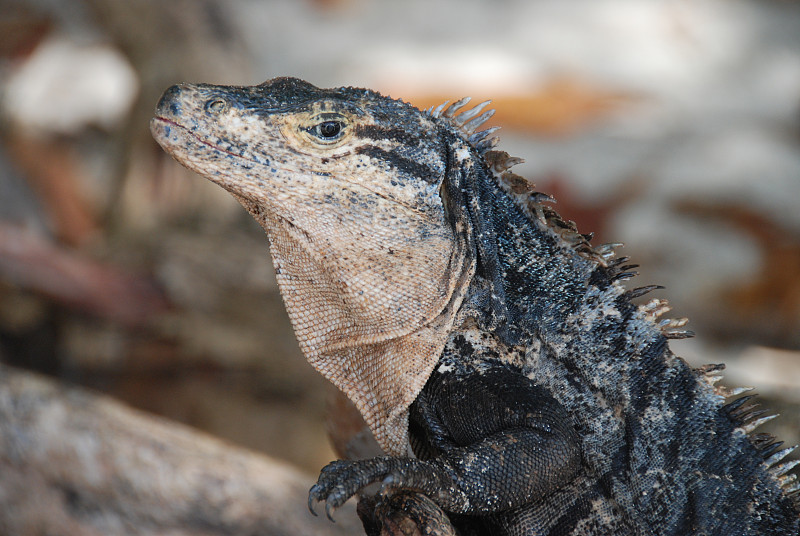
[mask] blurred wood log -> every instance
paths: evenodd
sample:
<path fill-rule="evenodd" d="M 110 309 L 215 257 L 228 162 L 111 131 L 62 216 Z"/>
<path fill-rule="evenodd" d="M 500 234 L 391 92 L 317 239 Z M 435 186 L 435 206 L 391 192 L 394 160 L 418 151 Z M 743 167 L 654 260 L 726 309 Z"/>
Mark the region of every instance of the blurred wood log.
<path fill-rule="evenodd" d="M 52 223 L 53 231 L 60 240 L 71 245 L 79 245 L 87 242 L 97 232 L 97 223 L 88 202 L 84 198 L 78 175 L 80 163 L 69 147 L 59 141 L 27 136 L 17 133 L 7 139 L 9 154 L 37 193 Z"/>
<path fill-rule="evenodd" d="M 32 291 L 64 306 L 129 326 L 143 325 L 153 315 L 166 310 L 169 305 L 164 295 L 151 279 L 126 273 L 123 269 L 99 262 L 49 241 L 46 237 L 18 226 L 0 223 L 0 278 L 21 287 Z"/>
<path fill-rule="evenodd" d="M 111 399 L 61 385 L 32 374 L 0 365 L 0 534 L 34 536 L 50 534 L 71 535 L 261 535 L 338 535 L 363 533 L 351 504 L 337 512 L 337 524 L 310 515 L 305 506 L 311 479 L 284 464 L 231 445 L 178 424 L 132 410 Z"/>

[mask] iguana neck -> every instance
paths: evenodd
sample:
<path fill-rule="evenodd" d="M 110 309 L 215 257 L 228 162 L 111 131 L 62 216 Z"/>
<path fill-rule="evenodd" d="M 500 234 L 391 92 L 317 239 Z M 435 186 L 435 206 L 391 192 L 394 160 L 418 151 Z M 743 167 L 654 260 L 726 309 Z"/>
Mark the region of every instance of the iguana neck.
<path fill-rule="evenodd" d="M 498 278 L 486 271 L 486 264 L 479 262 L 479 267 L 464 308 L 479 310 L 479 323 L 502 335 L 503 343 L 508 347 L 540 341 L 556 359 L 575 360 L 577 367 L 586 365 L 586 376 L 594 374 L 588 353 L 602 354 L 608 352 L 609 334 L 621 334 L 614 342 L 614 353 L 621 356 L 640 354 L 642 349 L 652 344 L 666 344 L 662 326 L 654 321 L 666 307 L 651 313 L 632 303 L 630 297 L 640 292 L 628 292 L 619 281 L 632 275 L 621 270 L 619 264 L 625 260 L 601 256 L 602 249 L 591 249 L 585 239 L 576 245 L 575 230 L 558 228 L 559 217 L 551 210 L 542 218 L 542 206 L 534 204 L 522 205 L 518 196 L 504 188 L 502 181 L 490 180 L 483 183 L 490 189 L 489 195 L 493 206 L 487 224 L 494 231 L 497 256 L 506 312 L 503 326 L 498 326 L 497 314 L 488 304 L 492 301 L 485 296 L 491 287 L 490 281 Z M 584 359 L 574 354 L 576 347 Z"/>

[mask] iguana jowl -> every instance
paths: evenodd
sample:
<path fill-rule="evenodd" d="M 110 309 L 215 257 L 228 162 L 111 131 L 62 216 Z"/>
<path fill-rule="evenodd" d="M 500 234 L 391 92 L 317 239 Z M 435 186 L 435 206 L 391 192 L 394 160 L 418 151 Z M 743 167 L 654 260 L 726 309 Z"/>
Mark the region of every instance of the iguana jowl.
<path fill-rule="evenodd" d="M 165 91 L 150 127 L 156 139 L 175 159 L 230 191 L 267 231 L 281 291 L 303 352 L 312 365 L 345 392 L 361 412 L 387 456 L 367 460 L 334 462 L 324 469 L 309 498 L 324 501 L 329 512 L 370 483 L 382 483 L 390 509 L 413 510 L 429 498 L 450 516 L 425 530 L 471 534 L 800 534 L 800 512 L 794 462 L 779 463 L 790 452 L 770 436 L 751 432 L 766 419 L 749 398 L 714 385 L 720 365 L 694 370 L 669 351 L 667 339 L 687 336 L 682 321 L 659 318 L 668 309 L 661 299 L 638 305 L 631 301 L 656 287 L 627 290 L 620 282 L 634 275 L 609 245 L 595 247 L 544 203 L 549 199 L 507 169 L 519 160 L 494 149 L 493 129 L 477 131 L 490 115 L 479 106 L 463 112 L 465 101 L 425 111 L 361 88 L 320 89 L 298 79 L 278 78 L 253 87 L 178 85 Z"/>

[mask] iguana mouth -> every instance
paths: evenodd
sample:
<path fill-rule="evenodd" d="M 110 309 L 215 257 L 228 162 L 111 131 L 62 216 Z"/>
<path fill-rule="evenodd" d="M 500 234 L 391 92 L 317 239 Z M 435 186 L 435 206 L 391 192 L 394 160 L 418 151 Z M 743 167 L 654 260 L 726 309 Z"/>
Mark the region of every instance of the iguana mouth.
<path fill-rule="evenodd" d="M 216 150 L 237 158 L 239 158 L 258 164 L 264 164 L 257 161 L 239 154 L 234 153 L 198 136 L 187 127 L 173 120 L 160 116 L 156 116 L 150 121 L 153 122 L 160 121 L 169 125 L 180 129 L 191 136 L 197 141 Z"/>

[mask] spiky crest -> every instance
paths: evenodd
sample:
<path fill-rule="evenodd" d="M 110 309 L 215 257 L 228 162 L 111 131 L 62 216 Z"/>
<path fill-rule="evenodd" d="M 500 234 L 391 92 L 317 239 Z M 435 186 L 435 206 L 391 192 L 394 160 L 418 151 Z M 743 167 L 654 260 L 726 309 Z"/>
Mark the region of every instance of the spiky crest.
<path fill-rule="evenodd" d="M 738 428 L 747 435 L 750 442 L 758 452 L 769 472 L 778 482 L 784 493 L 800 506 L 800 485 L 796 473 L 791 471 L 800 465 L 800 460 L 795 460 L 779 463 L 796 449 L 797 445 L 782 449 L 783 442 L 776 439 L 771 433 L 754 433 L 756 428 L 778 417 L 778 414 L 766 414 L 767 410 L 759 409 L 760 405 L 754 401 L 756 395 L 747 395 L 736 399 L 723 406 Z M 716 393 L 727 398 L 737 396 L 744 392 L 753 390 L 753 388 L 742 388 L 726 389 L 722 387 L 715 387 Z"/>
<path fill-rule="evenodd" d="M 581 234 L 573 221 L 565 220 L 549 205 L 557 202 L 552 196 L 536 190 L 534 184 L 509 170 L 514 166 L 524 162 L 522 158 L 510 156 L 507 152 L 493 149 L 499 142 L 499 137 L 491 135 L 501 127 L 493 127 L 478 131 L 480 127 L 494 115 L 495 109 L 484 110 L 491 101 L 483 101 L 467 111 L 465 107 L 471 102 L 471 97 L 465 97 L 455 102 L 446 101 L 438 106 L 429 108 L 426 113 L 432 117 L 444 122 L 458 132 L 482 157 L 498 183 L 530 217 L 535 218 L 556 234 L 579 254 L 606 268 L 609 279 L 613 281 L 624 281 L 637 275 L 635 264 L 624 264 L 630 257 L 616 257 L 616 250 L 622 243 L 612 243 L 593 246 L 589 243 L 593 234 Z M 689 320 L 685 318 L 663 319 L 657 324 L 664 336 L 670 339 L 682 339 L 695 336 L 693 331 L 681 329 Z M 630 300 L 662 287 L 657 285 L 649 285 L 625 293 Z M 653 322 L 670 308 L 661 299 L 662 309 L 652 315 Z"/>
<path fill-rule="evenodd" d="M 465 97 L 449 105 L 449 100 L 436 107 L 432 107 L 427 110 L 428 114 L 435 118 L 445 121 L 455 129 L 476 149 L 483 155 L 500 141 L 496 136 L 491 135 L 501 127 L 492 127 L 480 131 L 476 130 L 495 114 L 495 109 L 482 110 L 492 102 L 488 100 L 478 104 L 469 110 L 460 111 L 471 101 L 471 97 Z"/>

